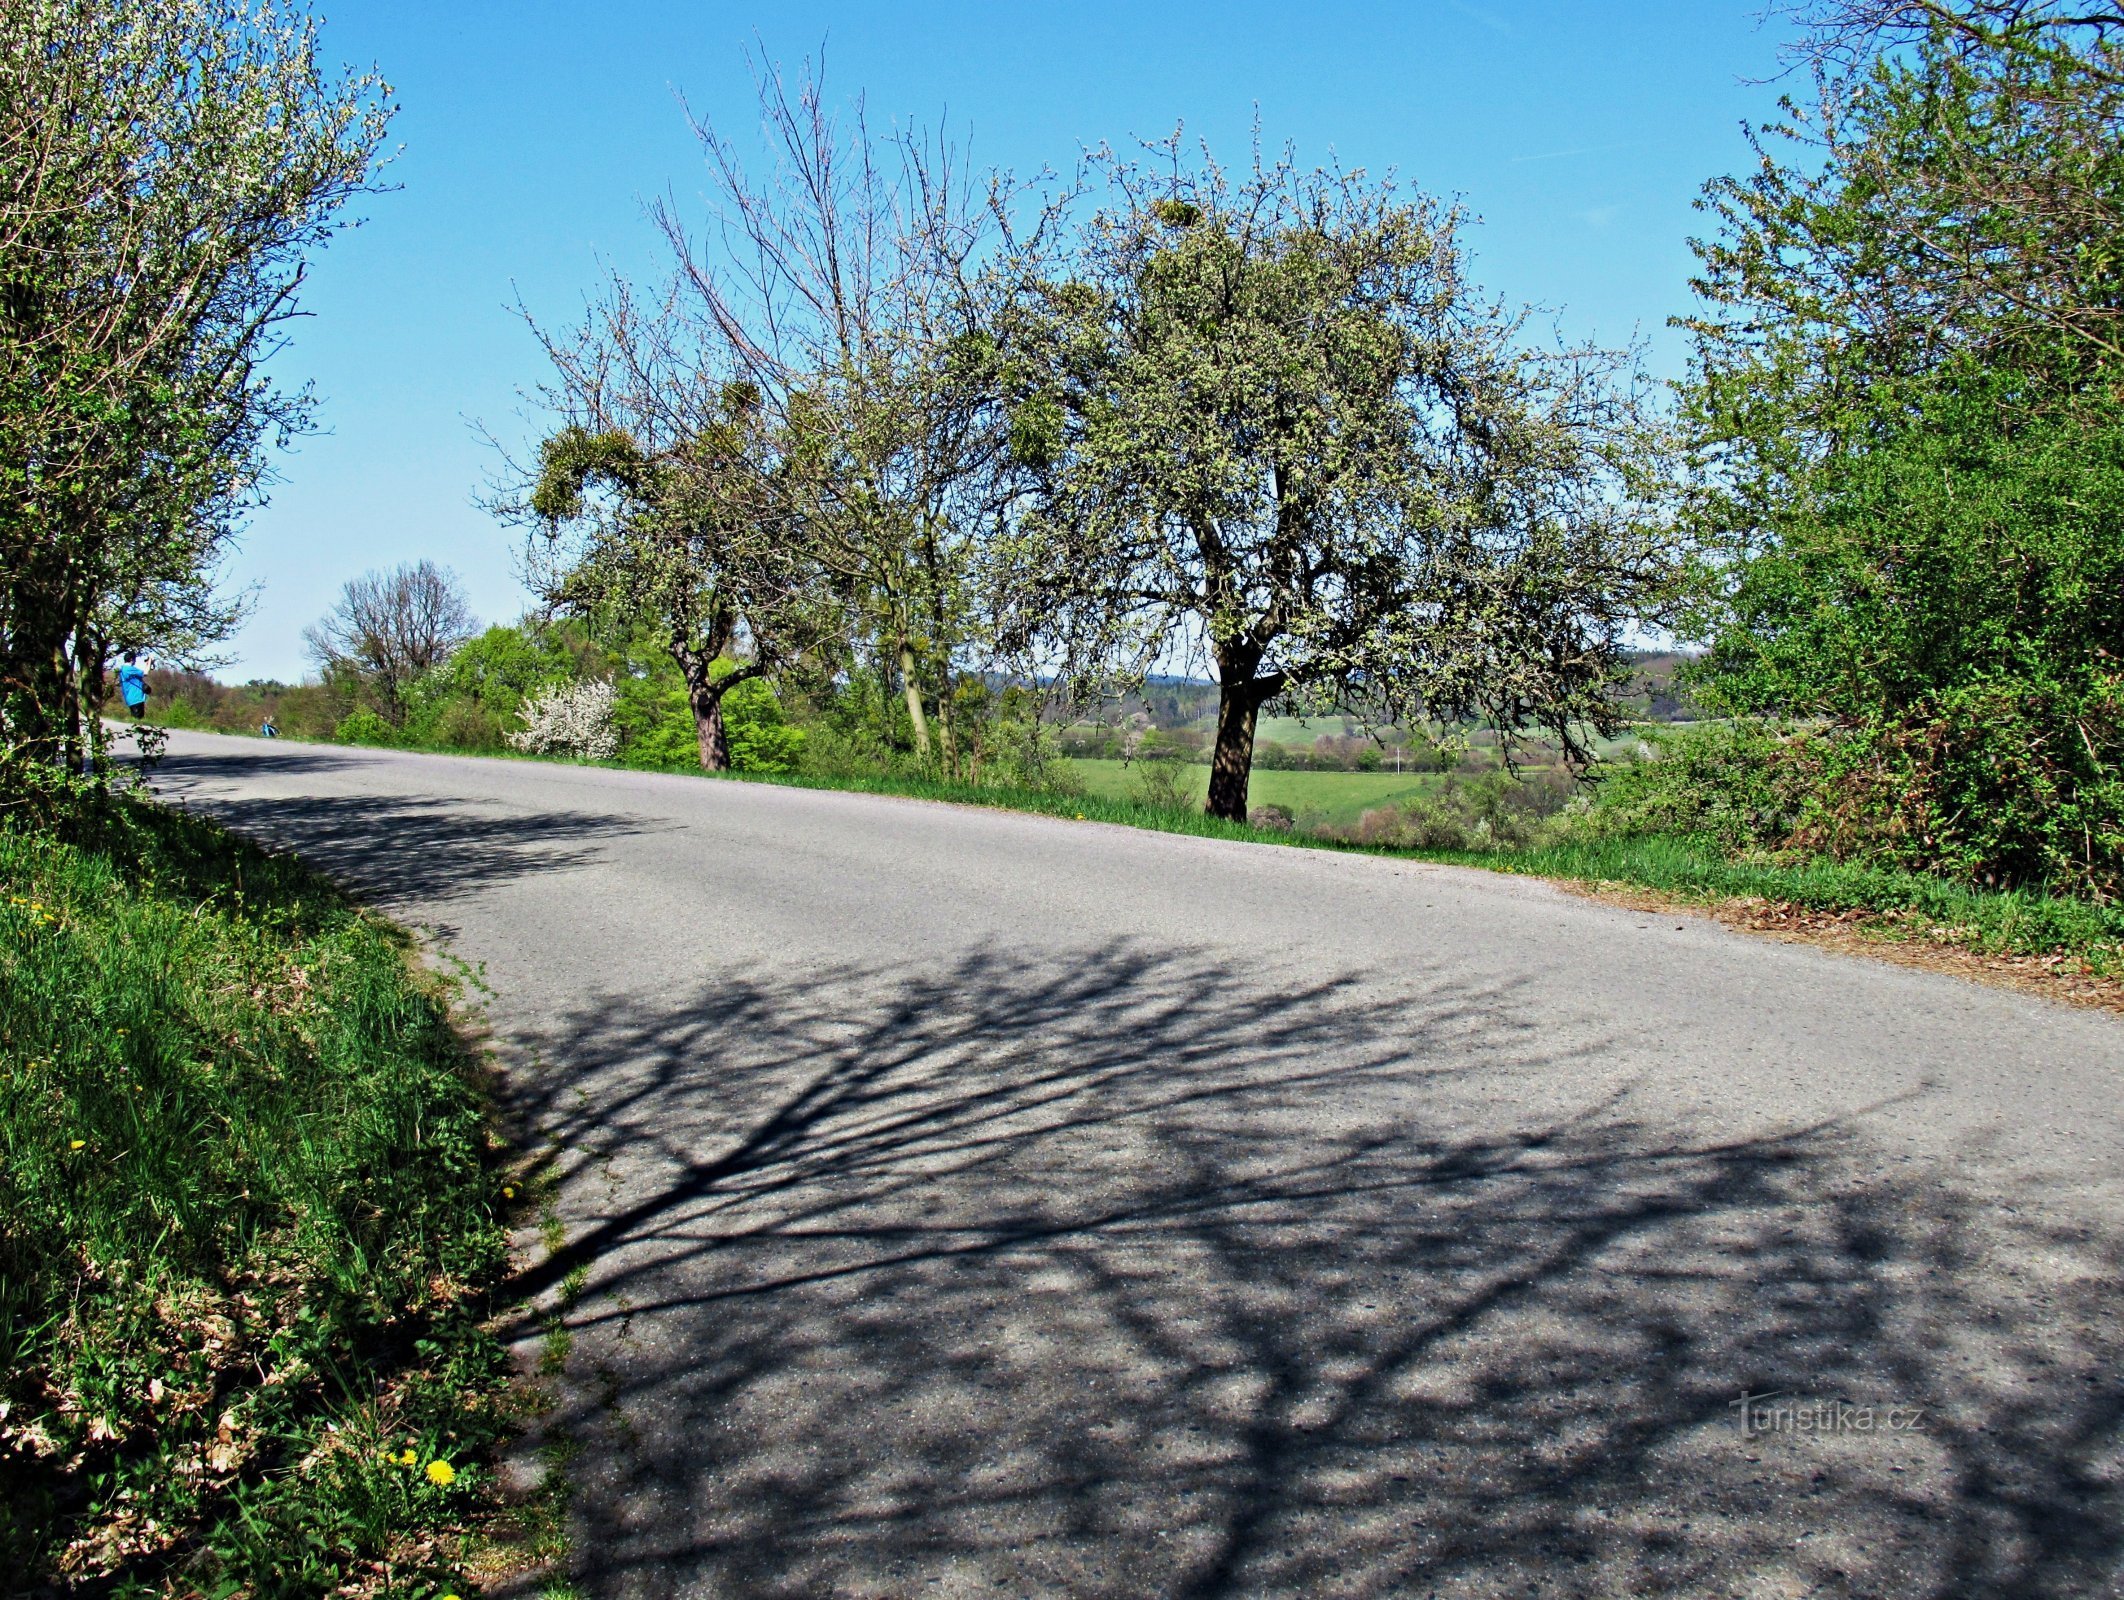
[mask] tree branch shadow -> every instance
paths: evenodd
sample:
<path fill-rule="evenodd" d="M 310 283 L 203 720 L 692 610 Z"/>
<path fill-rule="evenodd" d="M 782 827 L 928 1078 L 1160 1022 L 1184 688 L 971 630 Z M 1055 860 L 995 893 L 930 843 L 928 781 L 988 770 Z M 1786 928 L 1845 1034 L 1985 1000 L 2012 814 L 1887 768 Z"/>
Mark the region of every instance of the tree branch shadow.
<path fill-rule="evenodd" d="M 1670 1120 L 1644 1091 L 1557 1109 L 1576 1061 L 1516 1011 L 1510 990 L 1455 988 L 1412 972 L 1383 1006 L 1378 982 L 1235 973 L 1213 954 L 1111 945 L 1057 963 L 989 951 L 943 968 L 738 971 L 681 1000 L 608 997 L 527 1038 L 515 1112 L 552 1138 L 577 1235 L 522 1283 L 527 1296 L 585 1269 L 569 1420 L 597 1441 L 580 1474 L 582 1576 L 597 1593 L 900 1594 L 919 1588 L 1104 1595 L 1699 1594 L 2079 1595 L 2114 1582 L 2124 1551 L 2124 1410 L 2115 1369 L 2118 1242 L 1894 1166 L 1850 1122 L 1716 1143 Z M 1743 1435 L 1736 1399 L 1774 1391 L 1792 1401 L 1921 1408 L 1921 1426 Z"/>
<path fill-rule="evenodd" d="M 486 812 L 462 798 L 421 799 L 392 794 L 227 797 L 213 786 L 255 779 L 263 770 L 275 778 L 333 772 L 359 764 L 327 753 L 271 751 L 264 755 L 173 757 L 156 785 L 159 792 L 262 844 L 299 853 L 307 864 L 359 895 L 389 903 L 433 905 L 521 876 L 570 871 L 601 860 L 602 841 L 651 830 L 662 825 L 623 815 L 577 810 L 527 810 L 495 803 Z"/>

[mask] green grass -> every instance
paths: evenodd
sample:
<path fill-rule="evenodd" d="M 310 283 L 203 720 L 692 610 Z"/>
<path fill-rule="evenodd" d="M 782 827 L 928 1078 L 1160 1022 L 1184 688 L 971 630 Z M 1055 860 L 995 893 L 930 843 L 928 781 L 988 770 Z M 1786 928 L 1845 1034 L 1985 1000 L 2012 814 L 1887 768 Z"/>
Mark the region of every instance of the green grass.
<path fill-rule="evenodd" d="M 1565 841 L 1486 857 L 1439 853 L 1438 858 L 1567 880 L 1633 885 L 1700 902 L 1752 899 L 1827 914 L 1858 912 L 1879 919 L 1878 933 L 1935 941 L 1992 954 L 2078 957 L 2096 974 L 2124 974 L 2124 908 L 2031 890 L 1982 890 L 1920 874 L 1822 859 L 1796 862 L 1733 860 L 1687 840 L 1657 837 L 1606 841 Z"/>
<path fill-rule="evenodd" d="M 1355 823 L 1365 810 L 1420 798 L 1435 792 L 1443 779 L 1431 773 L 1279 771 L 1260 769 L 1253 772 L 1249 792 L 1250 806 L 1276 805 L 1317 825 L 1344 826 Z M 1075 759 L 1067 763 L 1088 794 L 1102 800 L 1125 801 L 1135 798 L 1141 767 L 1113 760 Z M 1209 767 L 1190 764 L 1180 768 L 1179 782 L 1198 807 L 1206 798 Z"/>
<path fill-rule="evenodd" d="M 477 1071 L 451 1025 L 445 996 L 410 967 L 403 938 L 286 857 L 270 857 L 199 820 L 129 800 L 66 804 L 55 827 L 0 826 L 0 1589 L 137 1594 L 443 1593 L 462 1531 L 488 1502 L 481 1455 L 504 1426 L 503 1353 L 483 1322 L 507 1264 L 496 1161 Z M 455 1471 L 450 1483 L 430 1481 L 435 1461 Z"/>

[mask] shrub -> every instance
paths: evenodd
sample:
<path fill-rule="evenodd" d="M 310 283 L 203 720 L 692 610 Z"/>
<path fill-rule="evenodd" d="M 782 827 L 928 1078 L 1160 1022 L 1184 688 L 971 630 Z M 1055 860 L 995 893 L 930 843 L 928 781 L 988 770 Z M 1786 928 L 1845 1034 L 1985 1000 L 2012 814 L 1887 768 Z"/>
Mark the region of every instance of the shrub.
<path fill-rule="evenodd" d="M 1799 780 L 1806 762 L 1793 758 L 1788 747 L 1808 739 L 1808 731 L 1765 722 L 1742 720 L 1644 731 L 1641 755 L 1603 767 L 1593 805 L 1573 824 L 1587 838 L 1617 838 L 1667 835 L 1691 839 L 1729 854 L 1775 847 L 1792 837 L 1807 806 L 1807 785 Z"/>
<path fill-rule="evenodd" d="M 1572 798 L 1575 786 L 1567 772 L 1528 773 L 1517 779 L 1497 771 L 1474 778 L 1447 777 L 1436 794 L 1398 806 L 1377 807 L 1364 812 L 1355 828 L 1341 835 L 1358 843 L 1399 848 L 1478 851 L 1520 847 L 1536 841 Z"/>
<path fill-rule="evenodd" d="M 698 731 L 683 681 L 667 657 L 637 657 L 632 673 L 618 685 L 613 714 L 620 755 L 629 765 L 663 771 L 697 770 L 699 766 Z M 799 769 L 807 733 L 789 724 L 772 685 L 756 677 L 732 687 L 723 697 L 724 732 L 735 772 L 786 773 Z"/>
<path fill-rule="evenodd" d="M 395 743 L 397 738 L 395 731 L 375 710 L 364 706 L 352 711 L 340 720 L 334 730 L 334 737 L 338 742 L 349 744 L 387 746 Z"/>
<path fill-rule="evenodd" d="M 1590 838 L 1678 835 L 1726 852 L 1863 861 L 1989 886 L 2045 886 L 2107 898 L 2117 894 L 2124 855 L 2124 791 L 2109 761 L 2090 762 L 2086 751 L 2115 749 L 2122 718 L 2116 698 L 2082 701 L 2069 716 L 2039 697 L 1999 683 L 1940 696 L 1925 715 L 1798 725 L 1759 718 L 1647 732 L 1653 756 L 1612 768 L 1580 826 Z"/>
<path fill-rule="evenodd" d="M 1139 758 L 1136 762 L 1133 785 L 1134 797 L 1140 804 L 1159 809 L 1179 809 L 1193 804 L 1193 795 L 1182 779 L 1187 765 L 1176 754 L 1160 753 Z"/>

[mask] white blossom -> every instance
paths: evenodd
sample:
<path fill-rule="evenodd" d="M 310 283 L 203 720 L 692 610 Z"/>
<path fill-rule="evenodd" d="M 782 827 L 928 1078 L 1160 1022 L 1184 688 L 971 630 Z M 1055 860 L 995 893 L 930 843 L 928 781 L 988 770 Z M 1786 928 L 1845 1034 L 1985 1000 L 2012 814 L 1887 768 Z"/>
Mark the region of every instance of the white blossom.
<path fill-rule="evenodd" d="M 572 684 L 557 685 L 525 699 L 521 712 L 526 725 L 523 730 L 509 735 L 509 742 L 520 751 L 536 754 L 570 754 L 597 760 L 610 759 L 618 753 L 618 736 L 612 722 L 615 691 L 610 681 L 595 680 Z"/>

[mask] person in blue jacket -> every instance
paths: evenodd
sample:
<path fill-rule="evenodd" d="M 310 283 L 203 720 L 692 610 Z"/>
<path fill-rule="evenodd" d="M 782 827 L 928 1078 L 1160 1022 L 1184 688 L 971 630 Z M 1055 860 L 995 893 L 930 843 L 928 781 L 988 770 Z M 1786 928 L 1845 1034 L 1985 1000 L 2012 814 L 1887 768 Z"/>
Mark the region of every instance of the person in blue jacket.
<path fill-rule="evenodd" d="M 132 717 L 137 720 L 143 716 L 150 691 L 144 670 L 138 665 L 136 652 L 126 651 L 117 676 L 120 693 Z"/>

